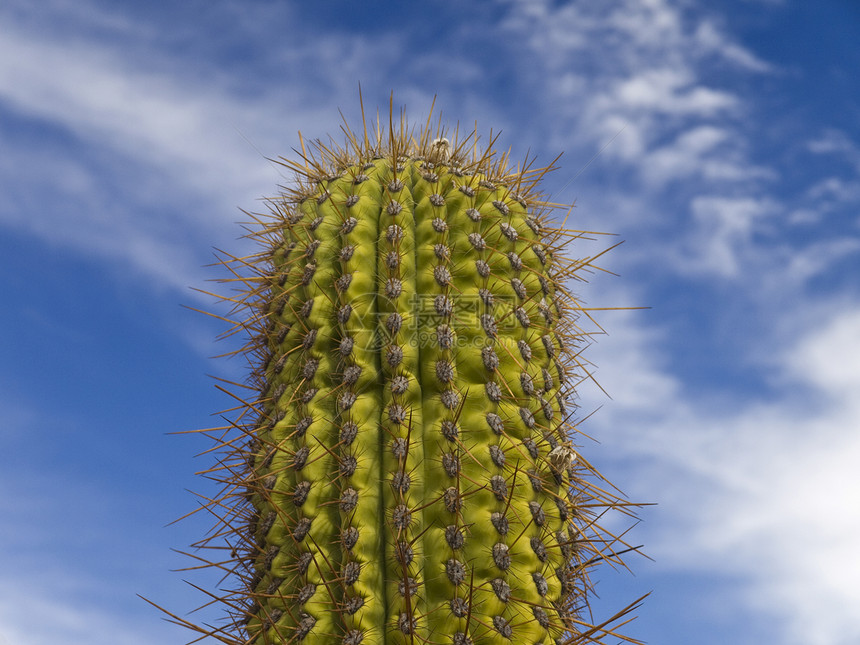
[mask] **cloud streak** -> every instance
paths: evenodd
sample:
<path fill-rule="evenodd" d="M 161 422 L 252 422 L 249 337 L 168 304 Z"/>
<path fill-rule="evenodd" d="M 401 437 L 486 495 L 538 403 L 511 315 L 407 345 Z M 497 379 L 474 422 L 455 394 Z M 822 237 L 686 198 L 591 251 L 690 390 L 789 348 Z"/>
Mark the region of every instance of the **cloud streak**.
<path fill-rule="evenodd" d="M 787 644 L 848 645 L 860 638 L 860 624 L 853 609 L 860 604 L 860 593 L 854 583 L 860 573 L 854 553 L 860 520 L 855 503 L 860 496 L 860 435 L 860 407 L 855 396 L 860 380 L 860 306 L 835 315 L 819 328 L 809 330 L 793 344 L 783 349 L 775 379 L 785 384 L 781 397 L 772 401 L 732 401 L 716 404 L 688 397 L 682 385 L 658 366 L 650 337 L 623 317 L 610 327 L 610 348 L 594 347 L 600 382 L 613 395 L 613 401 L 587 422 L 603 440 L 628 454 L 635 473 L 624 477 L 632 498 L 660 503 L 656 509 L 647 513 L 653 521 L 639 528 L 651 554 L 665 570 L 735 576 L 739 586 L 737 599 L 721 599 L 725 603 L 739 602 L 778 619 L 770 632 Z"/>
<path fill-rule="evenodd" d="M 35 23 L 26 9 L 0 11 L 0 29 L 5 35 L 0 47 L 0 116 L 19 123 L 2 134 L 5 153 L 0 164 L 0 184 L 10 198 L 0 210 L 0 223 L 59 246 L 135 268 L 158 284 L 180 288 L 201 278 L 196 267 L 209 259 L 190 246 L 199 238 L 225 241 L 236 236 L 235 220 L 244 219 L 237 207 L 254 209 L 262 195 L 272 194 L 277 183 L 287 181 L 281 169 L 265 160 L 289 149 L 300 126 L 306 133 L 321 131 L 320 114 L 306 97 L 314 85 L 295 82 L 289 90 L 241 84 L 195 58 L 152 52 L 152 31 L 92 5 L 83 13 L 64 3 L 53 3 L 54 20 L 68 20 L 71 28 L 63 32 L 49 18 Z M 315 63 L 323 68 L 322 77 L 340 77 L 334 70 L 340 52 L 357 64 L 374 55 L 372 46 L 364 47 L 361 41 L 345 39 L 319 49 L 329 54 Z M 292 62 L 311 58 L 321 43 L 306 41 L 280 53 Z M 43 136 L 16 135 L 15 131 L 35 131 Z"/>

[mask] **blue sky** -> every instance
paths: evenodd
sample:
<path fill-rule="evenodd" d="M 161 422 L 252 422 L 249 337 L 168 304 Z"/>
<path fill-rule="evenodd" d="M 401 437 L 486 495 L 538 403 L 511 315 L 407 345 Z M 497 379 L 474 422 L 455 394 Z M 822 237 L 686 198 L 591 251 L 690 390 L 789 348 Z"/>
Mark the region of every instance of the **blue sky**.
<path fill-rule="evenodd" d="M 209 288 L 213 246 L 243 253 L 240 208 L 253 210 L 288 179 L 266 157 L 290 156 L 299 139 L 338 135 L 340 108 L 352 124 L 359 120 L 358 83 L 368 107 L 386 109 L 390 91 L 416 124 L 425 118 L 434 97 L 446 123 L 502 132 L 501 143 L 522 158 L 529 150 L 545 162 L 565 153 L 546 186 L 557 201 L 576 202 L 572 226 L 615 233 L 626 242 L 603 262 L 617 277 L 599 273 L 578 292 L 590 306 L 650 306 L 648 310 L 603 313 L 605 331 L 588 351 L 607 396 L 590 384 L 579 392 L 587 432 L 599 441 L 582 449 L 632 499 L 651 503 L 630 535 L 654 559 L 632 558 L 632 573 L 607 569 L 598 583 L 597 618 L 651 591 L 628 633 L 649 643 L 851 645 L 860 642 L 860 560 L 855 552 L 860 525 L 860 96 L 856 91 L 860 6 L 849 0 L 807 3 L 772 0 L 665 0 L 306 3 L 297 2 L 4 0 L 0 10 L 0 283 L 4 300 L 0 352 L 0 645 L 185 643 L 191 635 L 167 623 L 137 593 L 183 613 L 204 601 L 182 578 L 209 585 L 207 576 L 169 572 L 189 563 L 175 552 L 202 536 L 210 521 L 202 516 L 166 526 L 196 506 L 189 489 L 211 491 L 192 472 L 208 467 L 200 438 L 165 434 L 218 423 L 210 414 L 231 404 L 206 375 L 241 380 L 243 363 L 208 358 L 232 348 L 213 339 L 224 327 L 179 305 L 212 305 L 189 287 Z M 592 256 L 609 238 L 570 251 Z"/>

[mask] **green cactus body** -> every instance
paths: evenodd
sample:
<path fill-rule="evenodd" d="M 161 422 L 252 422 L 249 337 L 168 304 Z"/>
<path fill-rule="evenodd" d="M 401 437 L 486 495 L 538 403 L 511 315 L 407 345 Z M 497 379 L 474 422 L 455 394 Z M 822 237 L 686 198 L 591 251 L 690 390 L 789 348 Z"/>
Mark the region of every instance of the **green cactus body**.
<path fill-rule="evenodd" d="M 586 570 L 606 546 L 592 536 L 594 508 L 616 505 L 584 481 L 588 467 L 573 452 L 574 432 L 566 407 L 572 380 L 584 378 L 576 356 L 584 336 L 575 326 L 580 306 L 563 285 L 574 265 L 559 258 L 560 242 L 576 234 L 548 228 L 547 205 L 535 189 L 544 171 L 512 172 L 487 152 L 467 158 L 461 144 L 431 139 L 427 131 L 408 137 L 402 127 L 387 140 L 350 135 L 349 152 L 316 146 L 317 159 L 289 165 L 300 174 L 298 187 L 272 203 L 272 216 L 253 235 L 265 243 L 258 257 L 233 261 L 253 269 L 245 295 L 234 300 L 253 314 L 237 326 L 251 332 L 250 354 L 258 396 L 248 402 L 232 427 L 248 440 L 219 439 L 227 449 L 225 494 L 210 505 L 224 520 L 209 546 L 228 537 L 237 558 L 229 570 L 240 574 L 240 588 L 226 600 L 235 622 L 210 632 L 224 642 L 367 645 L 556 643 L 594 641 L 599 632 L 579 616 L 587 600 Z"/>

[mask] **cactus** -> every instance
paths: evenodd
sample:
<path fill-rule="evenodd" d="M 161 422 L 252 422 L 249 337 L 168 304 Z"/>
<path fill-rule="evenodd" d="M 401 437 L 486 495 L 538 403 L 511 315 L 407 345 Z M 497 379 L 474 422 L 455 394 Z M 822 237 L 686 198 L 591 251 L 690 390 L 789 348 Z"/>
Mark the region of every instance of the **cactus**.
<path fill-rule="evenodd" d="M 226 607 L 227 621 L 221 627 L 198 626 L 171 614 L 176 621 L 225 643 L 331 645 L 601 643 L 629 608 L 597 627 L 588 621 L 589 570 L 602 560 L 620 561 L 620 540 L 597 526 L 599 515 L 626 504 L 597 485 L 601 478 L 580 454 L 573 420 L 575 386 L 590 375 L 580 355 L 589 335 L 578 326 L 587 311 L 566 286 L 570 279 L 581 279 L 595 258 L 568 260 L 563 253 L 582 233 L 552 226 L 549 214 L 554 207 L 538 190 L 547 168 L 513 167 L 508 154 L 478 148 L 474 134 L 449 141 L 441 127 L 410 129 L 402 114 L 398 124 L 347 132 L 343 146 L 316 142 L 296 161 L 281 160 L 295 175 L 295 183 L 269 204 L 271 213 L 255 216 L 250 236 L 261 244 L 261 253 L 245 258 L 223 257 L 241 291 L 226 299 L 245 315 L 228 331 L 247 333 L 249 342 L 237 352 L 249 357 L 252 374 L 229 427 L 207 430 L 223 454 L 206 474 L 225 485 L 221 495 L 204 504 L 218 519 L 215 529 L 197 546 L 231 551 L 213 565 L 229 573 L 237 588 L 211 594 Z"/>

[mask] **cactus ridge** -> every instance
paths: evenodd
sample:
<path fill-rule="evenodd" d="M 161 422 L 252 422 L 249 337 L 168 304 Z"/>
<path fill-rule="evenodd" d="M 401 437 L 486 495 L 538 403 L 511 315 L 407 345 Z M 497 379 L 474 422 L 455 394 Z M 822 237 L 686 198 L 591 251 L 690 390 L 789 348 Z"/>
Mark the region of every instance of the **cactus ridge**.
<path fill-rule="evenodd" d="M 476 134 L 448 139 L 442 126 L 411 129 L 402 113 L 398 124 L 391 109 L 388 128 L 344 129 L 345 143 L 302 143 L 299 161 L 280 160 L 296 177 L 269 205 L 269 214 L 253 214 L 249 235 L 261 249 L 250 257 L 222 256 L 238 292 L 228 297 L 211 294 L 232 305 L 226 337 L 239 333 L 248 339 L 235 353 L 249 358 L 250 380 L 235 385 L 237 405 L 227 426 L 203 431 L 214 440 L 217 464 L 202 474 L 224 485 L 220 494 L 202 505 L 217 518 L 214 529 L 194 547 L 230 551 L 229 559 L 193 557 L 225 572 L 236 588 L 209 595 L 224 606 L 229 619 L 220 627 L 195 625 L 170 613 L 174 620 L 223 643 L 253 645 L 282 643 L 364 645 L 573 644 L 622 638 L 615 629 L 637 602 L 598 626 L 589 622 L 590 570 L 604 560 L 624 565 L 620 554 L 635 549 L 598 524 L 606 512 L 631 508 L 578 452 L 580 435 L 573 420 L 575 387 L 591 374 L 582 352 L 592 333 L 579 326 L 592 318 L 567 285 L 595 269 L 594 258 L 568 259 L 564 251 L 590 233 L 552 224 L 553 205 L 539 190 L 540 180 L 553 166 L 534 168 L 528 160 L 516 166 L 491 143 L 480 150 Z"/>

